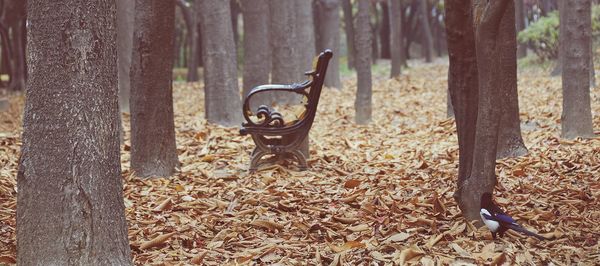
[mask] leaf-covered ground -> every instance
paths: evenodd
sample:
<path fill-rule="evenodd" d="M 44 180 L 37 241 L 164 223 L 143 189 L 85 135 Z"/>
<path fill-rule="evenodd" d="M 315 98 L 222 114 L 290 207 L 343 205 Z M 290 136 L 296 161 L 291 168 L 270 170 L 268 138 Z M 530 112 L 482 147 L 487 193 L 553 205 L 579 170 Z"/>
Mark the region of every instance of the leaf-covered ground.
<path fill-rule="evenodd" d="M 382 74 L 374 79 L 373 122 L 366 127 L 353 124 L 355 81 L 348 77 L 343 90 L 324 90 L 311 136 L 310 171 L 297 172 L 293 165 L 268 167 L 255 174 L 248 174 L 246 170 L 253 145 L 249 137 L 238 136 L 238 128 L 225 128 L 207 124 L 203 118 L 203 94 L 199 85 L 175 84 L 175 103 L 177 139 L 181 172 L 172 178 L 140 179 L 129 173 L 128 147 L 124 146 L 122 155 L 129 236 L 135 264 L 186 264 L 225 265 L 245 264 L 314 265 L 387 265 L 418 264 L 429 265 L 464 264 L 597 264 L 600 259 L 600 139 L 567 141 L 559 138 L 561 105 L 560 78 L 548 78 L 546 73 L 536 69 L 520 71 L 519 88 L 523 135 L 530 152 L 527 156 L 499 161 L 497 169 L 499 180 L 495 196 L 498 203 L 502 205 L 526 227 L 555 240 L 542 242 L 513 233 L 500 240 L 493 241 L 488 231 L 464 222 L 453 198 L 458 159 L 454 121 L 446 118 L 446 62 L 426 65 L 415 63 L 400 79 L 390 80 Z M 0 263 L 10 263 L 15 258 L 15 180 L 20 142 L 20 114 L 23 103 L 22 97 L 11 97 L 12 109 L 0 114 Z M 594 129 L 600 129 L 600 91 L 593 89 Z"/>

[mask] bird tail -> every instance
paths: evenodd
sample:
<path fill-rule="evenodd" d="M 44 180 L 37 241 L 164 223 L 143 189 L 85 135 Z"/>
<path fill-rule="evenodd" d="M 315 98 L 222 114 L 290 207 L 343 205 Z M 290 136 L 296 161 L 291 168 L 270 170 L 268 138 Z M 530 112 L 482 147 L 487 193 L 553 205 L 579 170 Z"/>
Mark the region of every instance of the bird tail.
<path fill-rule="evenodd" d="M 548 240 L 548 238 L 542 236 L 528 230 L 519 225 L 513 224 L 508 224 L 507 227 L 515 231 L 517 231 L 526 235 L 535 237 L 539 239 L 540 240 Z"/>

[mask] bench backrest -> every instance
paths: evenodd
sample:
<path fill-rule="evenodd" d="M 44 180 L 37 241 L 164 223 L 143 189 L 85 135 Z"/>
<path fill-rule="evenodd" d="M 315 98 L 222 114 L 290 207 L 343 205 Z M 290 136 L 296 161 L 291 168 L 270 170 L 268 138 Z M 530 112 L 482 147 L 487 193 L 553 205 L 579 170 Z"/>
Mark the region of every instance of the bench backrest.
<path fill-rule="evenodd" d="M 308 96 L 308 100 L 306 106 L 306 113 L 303 120 L 304 124 L 308 124 L 306 128 L 310 129 L 315 117 L 317 109 L 320 96 L 325 78 L 329 62 L 333 55 L 331 50 L 327 49 L 320 54 L 316 59 L 316 63 L 313 71 L 308 74 L 312 76 L 312 82 Z"/>

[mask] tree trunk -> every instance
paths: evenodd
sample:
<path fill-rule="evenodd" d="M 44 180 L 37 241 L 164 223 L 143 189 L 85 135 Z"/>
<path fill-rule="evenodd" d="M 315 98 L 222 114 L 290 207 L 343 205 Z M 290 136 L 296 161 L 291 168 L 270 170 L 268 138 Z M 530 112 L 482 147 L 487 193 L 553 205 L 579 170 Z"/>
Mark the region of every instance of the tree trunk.
<path fill-rule="evenodd" d="M 268 0 L 247 0 L 242 2 L 243 24 L 244 65 L 243 70 L 243 93 L 244 97 L 256 86 L 269 83 L 270 63 L 269 34 L 269 9 Z M 258 94 L 256 97 L 263 96 Z"/>
<path fill-rule="evenodd" d="M 28 0 L 28 41 L 27 58 L 30 65 L 24 117 L 23 143 L 17 181 L 19 192 L 17 196 L 17 260 L 19 265 L 132 265 L 125 217 L 119 147 L 119 111 L 117 85 L 116 8 L 115 1 L 92 0 L 86 1 L 66 0 L 62 1 Z"/>
<path fill-rule="evenodd" d="M 302 71 L 300 68 L 300 64 L 296 61 L 298 57 L 297 45 L 296 43 L 298 32 L 296 18 L 295 0 L 270 0 L 269 4 L 270 20 L 270 39 L 272 71 L 271 74 L 271 83 L 278 84 L 288 84 L 293 82 L 297 82 L 303 79 Z M 284 104 L 293 102 L 296 98 L 289 93 L 279 92 L 273 92 L 279 103 Z"/>
<path fill-rule="evenodd" d="M 371 36 L 372 36 L 371 41 L 371 51 L 372 53 L 371 58 L 372 58 L 371 62 L 372 64 L 376 64 L 377 59 L 380 58 L 380 54 L 379 43 L 378 38 L 376 37 L 379 30 L 381 24 L 380 23 L 379 12 L 377 7 L 376 2 L 372 2 L 372 7 L 371 11 L 372 11 L 374 17 L 373 20 L 369 20 L 370 22 Z M 355 26 L 355 30 L 357 28 L 356 24 Z M 356 35 L 355 38 L 356 40 Z"/>
<path fill-rule="evenodd" d="M 130 101 L 131 115 L 131 168 L 139 177 L 166 177 L 172 175 L 178 165 L 174 126 L 172 90 L 172 74 L 173 62 L 172 58 L 174 46 L 173 40 L 175 7 L 174 1 L 152 0 L 136 0 L 135 7 L 135 19 L 134 23 L 135 31 L 133 39 L 133 52 L 130 76 L 132 97 Z"/>
<path fill-rule="evenodd" d="M 318 10 L 319 18 L 318 20 L 320 24 L 316 27 L 319 32 L 320 30 L 320 42 L 317 46 L 317 50 L 322 51 L 325 49 L 331 49 L 333 52 L 333 56 L 330 62 L 324 84 L 326 86 L 341 89 L 342 87 L 340 76 L 339 65 L 340 37 L 340 0 L 318 0 Z"/>
<path fill-rule="evenodd" d="M 130 108 L 129 104 L 130 98 L 130 88 L 131 84 L 130 79 L 130 72 L 132 51 L 134 26 L 135 6 L 135 0 L 121 0 L 117 2 L 117 36 L 118 58 L 117 62 L 118 66 L 118 77 L 119 99 L 120 111 L 126 113 L 130 113 Z"/>
<path fill-rule="evenodd" d="M 353 19 L 352 4 L 350 0 L 342 0 L 342 6 L 344 18 L 344 26 L 346 38 L 347 48 L 347 63 L 348 69 L 353 69 L 355 64 L 354 63 L 355 54 L 354 41 L 354 26 Z"/>
<path fill-rule="evenodd" d="M 497 155 L 498 159 L 510 157 L 516 157 L 526 155 L 528 151 L 524 144 L 523 139 L 521 134 L 519 112 L 517 81 L 517 57 L 516 53 L 517 49 L 515 25 L 515 6 L 512 2 L 508 4 L 507 9 L 501 20 L 497 44 L 500 46 L 497 50 L 497 57 L 500 63 L 494 67 L 502 78 L 500 83 L 497 84 L 501 86 L 501 94 L 499 99 L 502 104 L 498 106 L 501 110 L 501 120 L 500 129 L 498 134 Z"/>
<path fill-rule="evenodd" d="M 460 202 L 464 183 L 471 174 L 475 141 L 475 131 L 478 112 L 478 79 L 477 62 L 475 44 L 475 37 L 473 27 L 473 19 L 470 4 L 464 4 L 464 0 L 447 0 L 445 3 L 446 15 L 446 26 L 449 60 L 448 87 L 452 102 L 458 134 L 459 152 L 458 188 L 454 195 L 455 199 Z"/>
<path fill-rule="evenodd" d="M 313 19 L 313 7 L 310 1 L 302 0 L 295 0 L 296 18 L 296 22 L 298 31 L 296 44 L 298 53 L 297 53 L 300 72 L 303 73 L 311 70 L 314 57 L 316 56 L 315 37 L 315 31 Z"/>
<path fill-rule="evenodd" d="M 459 198 L 459 206 L 465 217 L 470 220 L 479 220 L 480 201 L 481 195 L 485 192 L 492 192 L 496 183 L 495 168 L 499 128 L 501 124 L 501 106 L 497 103 L 506 87 L 501 85 L 505 77 L 498 75 L 496 67 L 501 64 L 500 56 L 501 47 L 500 31 L 504 29 L 500 27 L 503 16 L 508 13 L 508 6 L 513 4 L 513 0 L 501 0 L 490 2 L 483 0 L 477 0 L 475 11 L 480 19 L 476 24 L 476 47 L 479 87 L 478 110 L 472 168 L 469 177 L 462 183 Z M 513 10 L 511 15 L 515 15 Z"/>
<path fill-rule="evenodd" d="M 390 48 L 391 42 L 390 37 L 391 33 L 390 28 L 391 24 L 390 21 L 390 11 L 389 6 L 387 1 L 383 1 L 378 3 L 381 7 L 382 17 L 381 26 L 379 32 L 379 36 L 381 43 L 381 58 L 386 59 L 391 59 L 391 52 Z"/>
<path fill-rule="evenodd" d="M 187 58 L 187 68 L 188 70 L 186 78 L 186 82 L 195 82 L 199 80 L 198 73 L 198 40 L 197 27 L 198 23 L 199 11 L 195 6 L 200 4 L 194 2 L 194 6 L 190 5 L 191 4 L 184 0 L 176 0 L 176 4 L 180 9 L 185 21 L 187 32 L 187 45 L 189 48 L 189 52 Z"/>
<path fill-rule="evenodd" d="M 515 11 L 516 25 L 516 29 L 517 33 L 525 29 L 525 12 L 524 1 L 522 0 L 515 0 Z M 517 47 L 517 57 L 519 58 L 523 58 L 527 56 L 527 44 L 525 43 L 519 43 Z"/>
<path fill-rule="evenodd" d="M 403 40 L 403 29 L 402 22 L 403 18 L 402 1 L 400 0 L 388 0 L 390 8 L 390 15 L 391 44 L 391 72 L 390 76 L 393 78 L 401 75 L 402 60 L 405 60 Z"/>
<path fill-rule="evenodd" d="M 237 70 L 237 55 L 232 32 L 230 13 L 230 5 L 228 1 L 216 0 L 203 0 L 199 2 L 202 15 L 202 20 L 201 29 L 204 66 L 205 102 L 206 117 L 209 122 L 227 126 L 239 126 L 242 120 L 240 94 L 238 87 Z"/>
<path fill-rule="evenodd" d="M 355 120 L 357 124 L 367 124 L 371 121 L 372 105 L 371 55 L 370 49 L 372 36 L 369 22 L 370 16 L 370 0 L 358 0 L 358 9 L 355 33 L 356 60 L 357 80 L 357 91 L 355 103 L 355 111 L 356 113 Z"/>
<path fill-rule="evenodd" d="M 565 0 L 561 7 L 560 18 L 561 51 L 563 63 L 562 76 L 563 100 L 563 109 L 561 118 L 562 132 L 562 137 L 570 139 L 578 137 L 594 137 L 590 101 L 590 90 L 591 22 L 591 5 L 589 0 Z"/>
<path fill-rule="evenodd" d="M 419 20 L 421 31 L 423 38 L 423 46 L 424 54 L 426 62 L 432 62 L 433 52 L 434 54 L 433 39 L 431 29 L 429 22 L 429 14 L 426 1 L 415 0 L 419 2 L 418 6 L 419 14 Z"/>
<path fill-rule="evenodd" d="M 237 52 L 237 48 L 239 41 L 240 37 L 239 30 L 238 24 L 239 26 L 239 15 L 241 12 L 240 2 L 242 2 L 243 1 L 234 0 L 230 0 L 230 8 L 232 29 L 234 40 L 234 44 L 236 48 L 236 52 Z"/>

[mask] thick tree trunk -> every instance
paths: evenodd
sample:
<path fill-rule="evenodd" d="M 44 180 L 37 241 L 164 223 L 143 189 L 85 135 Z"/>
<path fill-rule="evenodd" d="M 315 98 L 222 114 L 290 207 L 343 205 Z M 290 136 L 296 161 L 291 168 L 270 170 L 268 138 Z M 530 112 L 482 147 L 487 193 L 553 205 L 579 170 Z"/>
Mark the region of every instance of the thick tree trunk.
<path fill-rule="evenodd" d="M 478 7 L 474 8 L 478 14 L 474 17 L 480 17 L 480 21 L 476 25 L 476 47 L 479 87 L 478 110 L 472 168 L 469 177 L 462 183 L 459 198 L 459 206 L 465 217 L 470 220 L 479 220 L 480 201 L 481 195 L 485 192 L 492 192 L 496 183 L 495 171 L 498 136 L 501 123 L 501 108 L 498 101 L 502 95 L 504 89 L 502 75 L 498 75 L 496 67 L 501 64 L 500 58 L 501 42 L 499 36 L 502 29 L 500 26 L 502 18 L 507 12 L 508 6 L 513 4 L 513 0 L 501 0 L 490 2 L 483 0 L 476 0 Z M 513 10 L 511 15 L 515 15 Z M 479 14 L 478 10 L 482 10 Z"/>
<path fill-rule="evenodd" d="M 590 101 L 590 90 L 591 22 L 591 5 L 589 0 L 565 0 L 561 7 L 560 18 L 561 51 L 563 63 L 562 76 L 563 100 L 563 109 L 561 118 L 562 132 L 562 137 L 570 139 L 578 137 L 594 137 Z"/>
<path fill-rule="evenodd" d="M 355 50 L 354 45 L 354 24 L 353 19 L 352 4 L 350 0 L 342 0 L 342 5 L 344 20 L 344 26 L 346 38 L 347 48 L 347 63 L 348 69 L 353 69 L 354 67 Z"/>
<path fill-rule="evenodd" d="M 331 49 L 333 52 L 333 56 L 330 62 L 324 84 L 326 86 L 341 89 L 342 87 L 340 76 L 339 65 L 340 37 L 340 8 L 341 0 L 318 0 L 318 5 L 317 5 L 319 17 L 318 21 L 320 24 L 315 28 L 319 31 L 320 41 L 317 46 L 317 50 L 322 51 L 325 49 Z"/>
<path fill-rule="evenodd" d="M 271 83 L 278 84 L 288 84 L 293 82 L 297 82 L 303 79 L 302 71 L 300 65 L 297 61 L 298 56 L 297 46 L 296 42 L 298 33 L 296 18 L 295 0 L 270 0 L 269 4 L 270 20 L 270 41 L 272 65 L 271 79 Z M 274 92 L 275 96 L 279 103 L 285 104 L 290 103 L 295 101 L 295 97 L 289 93 L 279 92 Z"/>
<path fill-rule="evenodd" d="M 134 29 L 135 4 L 135 0 L 121 0 L 117 2 L 117 36 L 118 58 L 117 62 L 118 66 L 118 77 L 119 99 L 120 111 L 126 113 L 130 113 L 130 108 L 129 104 L 130 98 L 130 88 L 131 84 L 130 79 L 130 72 Z"/>
<path fill-rule="evenodd" d="M 524 1 L 522 0 L 515 0 L 515 11 L 516 25 L 516 29 L 517 33 L 525 29 L 525 12 Z M 519 43 L 517 47 L 517 56 L 518 58 L 522 58 L 527 56 L 527 44 L 525 43 Z"/>
<path fill-rule="evenodd" d="M 237 69 L 237 55 L 232 32 L 230 13 L 230 5 L 228 1 L 216 0 L 203 0 L 198 2 L 200 6 L 202 17 L 201 21 L 204 74 L 205 107 L 206 113 L 206 117 L 209 122 L 227 126 L 239 126 L 242 120 L 240 93 L 238 88 Z"/>
<path fill-rule="evenodd" d="M 269 75 L 271 65 L 269 43 L 269 9 L 268 0 L 247 0 L 242 2 L 243 24 L 244 65 L 243 70 L 243 95 L 244 97 L 256 86 L 269 83 Z M 260 101 L 256 107 L 261 104 L 267 104 L 262 101 L 270 101 L 266 99 Z M 262 94 L 255 97 L 263 96 Z"/>
<path fill-rule="evenodd" d="M 472 12 L 471 6 L 467 4 L 462 0 L 448 0 L 445 2 L 446 16 L 446 28 L 449 58 L 448 86 L 454 111 L 457 128 L 459 148 L 459 153 L 458 188 L 454 196 L 457 201 L 461 200 L 461 193 L 464 188 L 463 184 L 471 174 L 475 141 L 475 131 L 478 112 L 478 75 Z"/>
<path fill-rule="evenodd" d="M 379 36 L 381 43 L 381 58 L 386 59 L 391 59 L 391 52 L 390 47 L 391 43 L 390 16 L 390 9 L 387 1 L 378 2 L 381 7 L 382 17 L 381 26 L 379 32 Z"/>
<path fill-rule="evenodd" d="M 24 119 L 22 155 L 16 181 L 19 189 L 17 201 L 17 260 L 19 265 L 132 265 L 125 217 L 119 147 L 119 119 L 117 83 L 116 10 L 115 1 L 94 0 L 84 1 L 66 0 L 62 1 L 28 0 L 28 39 L 27 60 L 30 65 Z"/>
<path fill-rule="evenodd" d="M 500 72 L 501 81 L 498 85 L 502 86 L 500 100 L 502 104 L 498 106 L 501 110 L 501 123 L 498 135 L 497 152 L 497 158 L 516 157 L 525 155 L 528 151 L 524 144 L 523 139 L 521 134 L 519 112 L 517 81 L 517 57 L 516 53 L 517 47 L 515 25 L 515 16 L 514 5 L 512 2 L 508 4 L 507 9 L 501 20 L 497 44 L 500 48 L 496 50 L 499 64 L 495 66 L 496 72 Z"/>
<path fill-rule="evenodd" d="M 371 55 L 369 47 L 370 48 L 372 37 L 369 23 L 370 15 L 370 0 L 358 0 L 358 9 L 355 33 L 356 61 L 357 79 L 358 79 L 356 99 L 355 102 L 355 111 L 356 113 L 355 120 L 357 124 L 367 124 L 371 121 L 372 105 Z"/>
<path fill-rule="evenodd" d="M 391 46 L 391 72 L 390 76 L 393 78 L 401 75 L 401 70 L 403 63 L 403 59 L 405 60 L 403 40 L 403 28 L 402 23 L 403 19 L 402 0 L 388 0 L 390 8 L 390 16 Z"/>
<path fill-rule="evenodd" d="M 173 62 L 172 58 L 174 46 L 173 42 L 175 6 L 174 1 L 152 0 L 136 0 L 135 7 L 136 12 L 134 25 L 133 52 L 130 76 L 132 97 L 130 101 L 131 117 L 131 168 L 138 176 L 145 177 L 159 176 L 164 177 L 172 175 L 178 165 L 175 137 L 172 91 L 172 74 Z"/>
<path fill-rule="evenodd" d="M 296 18 L 297 29 L 298 31 L 296 44 L 298 53 L 297 54 L 300 71 L 303 73 L 311 70 L 314 57 L 316 56 L 315 37 L 315 31 L 313 19 L 313 7 L 310 1 L 302 0 L 295 0 Z"/>
<path fill-rule="evenodd" d="M 434 51 L 433 42 L 433 38 L 429 21 L 429 14 L 426 1 L 415 0 L 419 2 L 418 6 L 419 16 L 419 23 L 421 31 L 423 38 L 423 46 L 422 48 L 424 52 L 425 62 L 432 62 L 432 59 Z"/>

